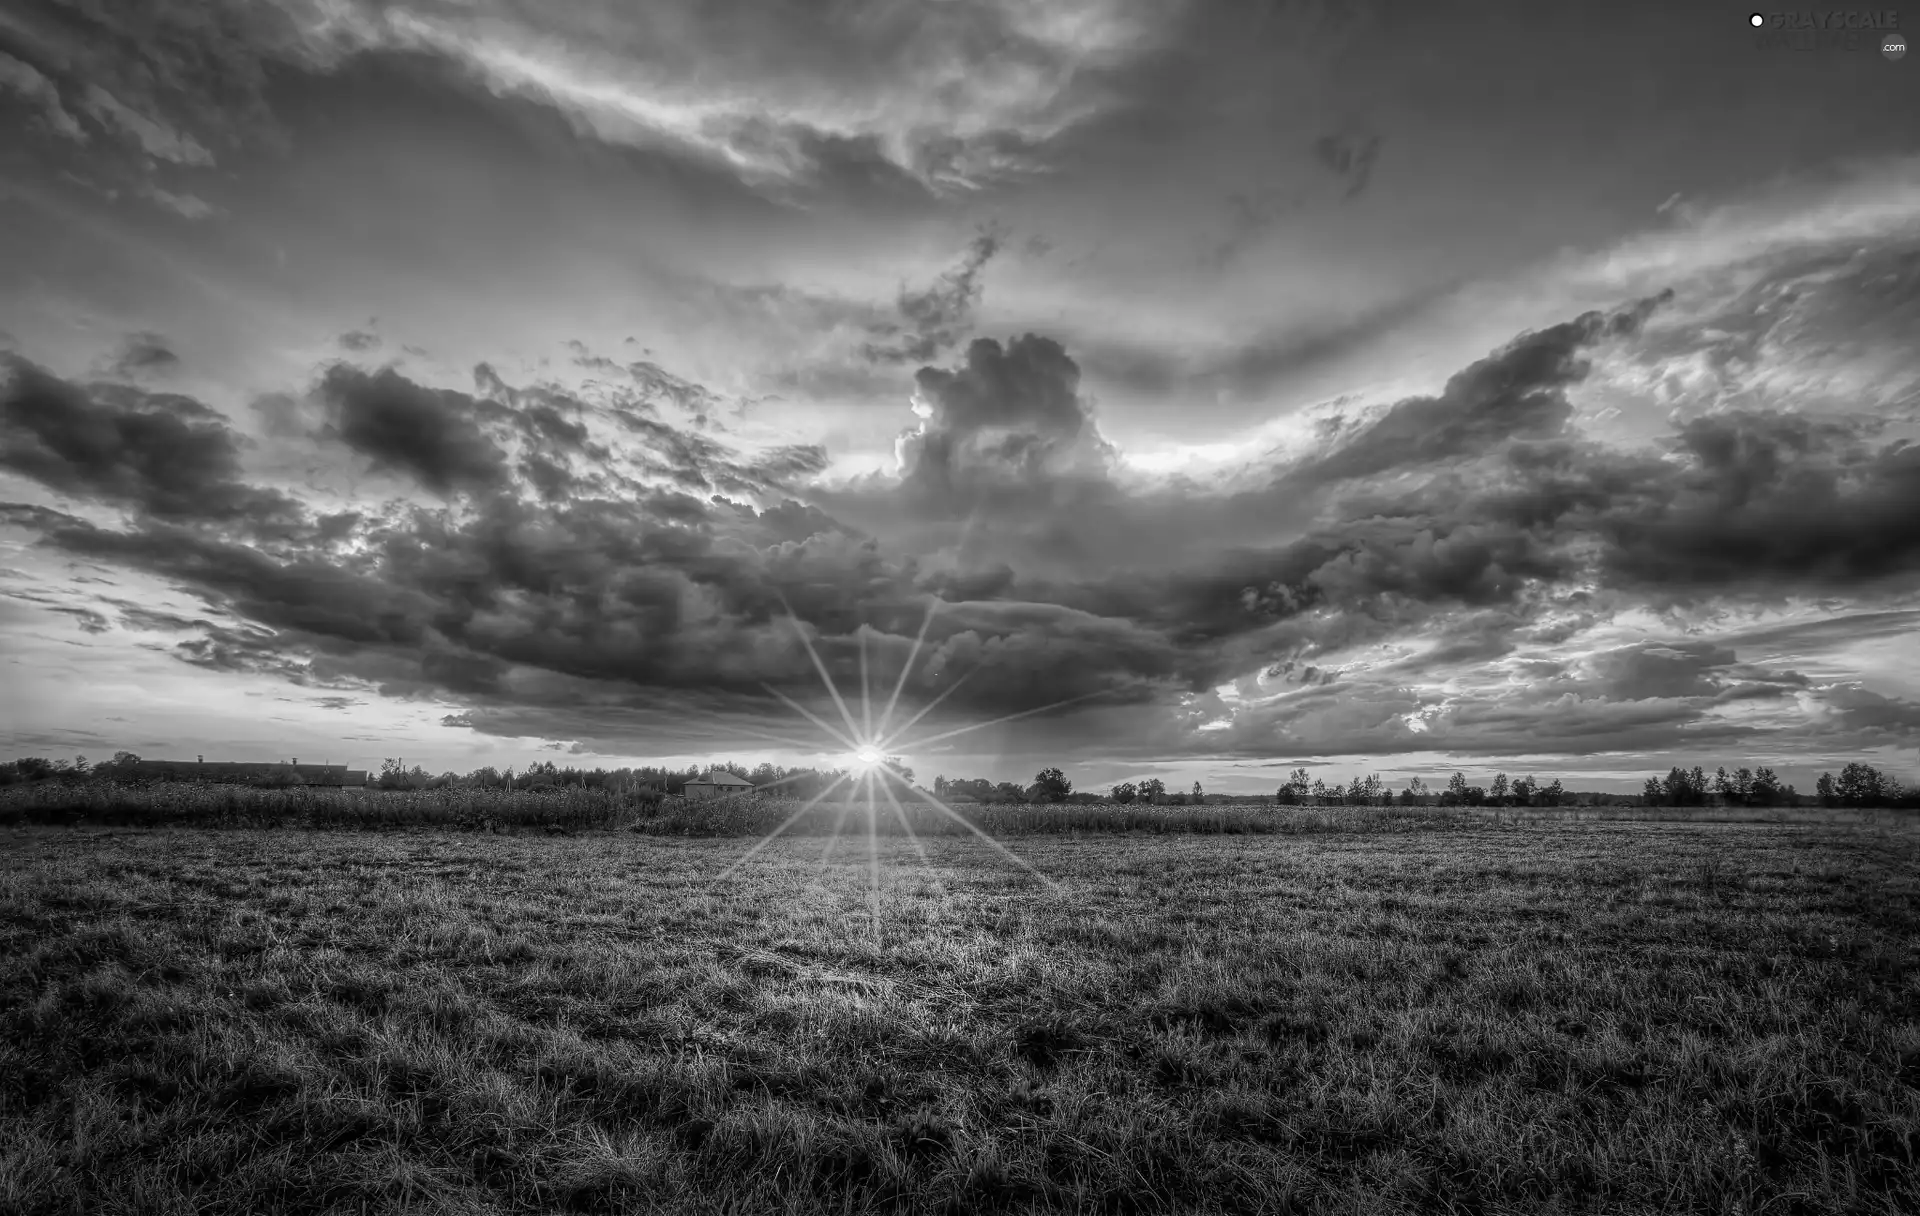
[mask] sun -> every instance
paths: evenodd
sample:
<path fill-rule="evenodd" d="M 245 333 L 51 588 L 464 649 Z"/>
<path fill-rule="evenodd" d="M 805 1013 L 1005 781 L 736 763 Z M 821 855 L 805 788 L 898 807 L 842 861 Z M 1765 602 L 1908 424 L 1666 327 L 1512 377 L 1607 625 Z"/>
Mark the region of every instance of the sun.
<path fill-rule="evenodd" d="M 973 672 L 964 673 L 899 724 L 894 717 L 914 663 L 920 655 L 941 600 L 930 596 L 925 617 L 887 700 L 877 716 L 869 680 L 868 629 L 859 630 L 861 695 L 857 719 L 785 597 L 780 597 L 787 618 L 840 718 L 844 731 L 768 683 L 761 685 L 769 694 L 847 751 L 837 753 L 846 769 L 719 872 L 716 882 L 729 878 L 835 793 L 847 801 L 822 858 L 831 854 L 851 808 L 864 808 L 868 849 L 869 897 L 876 934 L 881 920 L 879 834 L 880 807 L 889 807 L 931 874 L 931 862 L 910 821 L 900 795 L 929 806 L 1059 895 L 1064 889 L 939 798 L 912 784 L 911 772 L 894 759 L 922 747 L 1091 699 L 1098 691 L 933 733 L 902 745 L 910 731 L 956 692 Z M 804 748 L 804 744 L 783 735 L 754 732 L 767 740 Z M 770 784 L 781 785 L 796 778 L 787 777 Z"/>

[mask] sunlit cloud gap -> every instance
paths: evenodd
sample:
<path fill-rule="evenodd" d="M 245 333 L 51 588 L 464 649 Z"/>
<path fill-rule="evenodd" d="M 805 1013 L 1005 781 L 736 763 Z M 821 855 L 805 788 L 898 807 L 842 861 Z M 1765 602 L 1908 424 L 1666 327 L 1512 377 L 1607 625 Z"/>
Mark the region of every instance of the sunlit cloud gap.
<path fill-rule="evenodd" d="M 816 795 L 722 871 L 714 881 L 719 882 L 729 877 L 741 866 L 769 845 L 797 821 L 806 815 L 847 779 L 844 774 L 837 777 Z"/>

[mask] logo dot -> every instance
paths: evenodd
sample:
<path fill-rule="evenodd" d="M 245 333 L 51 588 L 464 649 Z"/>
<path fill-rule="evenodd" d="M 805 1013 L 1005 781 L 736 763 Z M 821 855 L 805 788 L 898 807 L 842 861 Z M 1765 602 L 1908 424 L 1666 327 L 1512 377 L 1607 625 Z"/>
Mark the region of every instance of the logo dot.
<path fill-rule="evenodd" d="M 1750 15 L 1749 22 L 1752 27 L 1758 28 L 1764 25 L 1765 19 L 1763 14 L 1756 12 Z"/>

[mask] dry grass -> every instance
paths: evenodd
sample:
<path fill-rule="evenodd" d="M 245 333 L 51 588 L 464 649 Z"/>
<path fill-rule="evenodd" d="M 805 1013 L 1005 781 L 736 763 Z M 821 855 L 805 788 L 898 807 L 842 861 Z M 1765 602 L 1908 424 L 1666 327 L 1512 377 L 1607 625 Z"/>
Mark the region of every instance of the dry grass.
<path fill-rule="evenodd" d="M 1920 1201 L 1920 979 L 1914 972 L 1920 843 L 1907 831 L 1586 823 L 1316 835 L 1035 837 L 1013 847 L 1064 889 L 1053 894 L 977 841 L 929 840 L 930 873 L 909 841 L 884 839 L 880 933 L 868 922 L 866 842 L 783 841 L 715 887 L 744 841 L 615 836 L 505 839 L 489 835 L 15 830 L 0 858 L 0 1211 L 143 1212 L 517 1212 L 1182 1211 L 1912 1213 Z"/>

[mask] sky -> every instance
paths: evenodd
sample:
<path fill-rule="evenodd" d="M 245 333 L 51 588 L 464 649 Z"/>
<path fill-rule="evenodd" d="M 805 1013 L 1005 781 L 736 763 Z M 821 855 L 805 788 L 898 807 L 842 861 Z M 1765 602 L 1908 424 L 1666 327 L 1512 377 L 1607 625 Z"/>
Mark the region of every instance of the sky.
<path fill-rule="evenodd" d="M 136 6 L 25 0 L 0 15 L 0 753 L 424 764 L 815 762 L 847 750 L 827 674 L 862 733 L 884 718 L 916 774 L 1023 780 L 1054 764 L 1084 789 L 1148 777 L 1225 792 L 1270 791 L 1296 766 L 1330 778 L 1541 773 L 1582 789 L 1628 789 L 1674 764 L 1769 766 L 1800 787 L 1854 759 L 1920 779 L 1920 63 L 1858 49 L 1763 49 L 1731 5 L 1141 0 L 574 0 L 159 0 Z"/>

